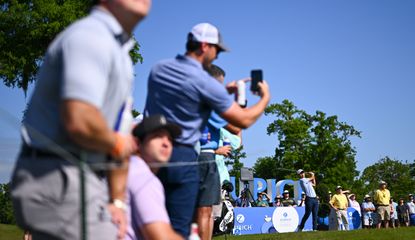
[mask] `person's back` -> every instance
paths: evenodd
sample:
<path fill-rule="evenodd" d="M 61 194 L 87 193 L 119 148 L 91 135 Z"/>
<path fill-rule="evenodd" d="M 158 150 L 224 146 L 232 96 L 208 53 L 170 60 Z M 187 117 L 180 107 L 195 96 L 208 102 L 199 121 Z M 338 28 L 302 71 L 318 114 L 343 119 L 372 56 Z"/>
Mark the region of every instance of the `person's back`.
<path fill-rule="evenodd" d="M 175 59 L 171 59 L 163 61 L 154 66 L 150 74 L 148 84 L 148 92 L 145 110 L 146 115 L 160 114 L 161 113 L 165 115 L 167 120 L 177 123 L 186 130 L 176 141 L 182 144 L 193 145 L 201 138 L 201 126 L 205 126 L 212 109 L 217 112 L 221 113 L 227 110 L 233 102 L 233 100 L 222 85 L 205 71 L 200 63 L 190 57 L 182 55 L 178 55 Z"/>
<path fill-rule="evenodd" d="M 270 99 L 268 87 L 265 81 L 259 84 L 261 99 L 257 104 L 249 108 L 243 109 L 235 102 L 226 89 L 215 79 L 207 74 L 204 69 L 209 67 L 221 51 L 228 50 L 224 46 L 218 29 L 209 23 L 202 23 L 194 26 L 188 36 L 185 55 L 179 55 L 174 59 L 162 61 L 154 66 L 149 76 L 148 85 L 148 92 L 144 115 L 163 114 L 169 121 L 177 124 L 183 129 L 183 133 L 175 142 L 170 162 L 196 162 L 198 155 L 194 148 L 201 136 L 201 132 L 206 125 L 209 115 L 212 110 L 235 126 L 246 128 L 253 124 L 262 113 Z M 198 165 L 189 164 L 184 166 L 161 169 L 158 175 L 162 181 L 166 192 L 166 204 L 173 227 L 184 237 L 188 237 L 190 226 L 196 203 L 197 192 L 199 187 Z"/>

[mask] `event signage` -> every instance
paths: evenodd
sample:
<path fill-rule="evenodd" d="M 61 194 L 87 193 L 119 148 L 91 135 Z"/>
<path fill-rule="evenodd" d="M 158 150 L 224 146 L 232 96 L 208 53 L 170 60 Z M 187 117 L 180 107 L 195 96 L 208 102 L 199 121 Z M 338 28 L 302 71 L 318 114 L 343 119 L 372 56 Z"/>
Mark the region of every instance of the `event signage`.
<path fill-rule="evenodd" d="M 278 181 L 277 183 L 275 179 L 267 179 L 267 180 L 260 178 L 254 178 L 254 180 L 249 182 L 249 188 L 255 199 L 257 192 L 267 192 L 273 200 L 277 195 L 282 195 L 285 186 L 288 185 L 293 186 L 293 190 L 294 195 L 293 197 L 298 200 L 300 199 L 302 190 L 300 186 L 299 181 L 295 181 L 290 179 L 286 179 Z M 236 199 L 245 186 L 243 182 L 239 182 L 239 189 L 233 188 L 235 189 L 231 192 L 232 198 Z M 230 177 L 231 182 L 235 187 L 235 181 L 236 181 L 235 177 Z"/>
<path fill-rule="evenodd" d="M 278 233 L 295 232 L 305 212 L 305 207 L 236 207 L 234 210 L 234 225 L 233 234 L 237 235 L 269 233 Z M 351 230 L 360 228 L 360 214 L 353 208 L 348 208 L 348 213 L 349 229 Z M 310 216 L 306 222 L 303 231 L 312 231 L 312 216 Z"/>

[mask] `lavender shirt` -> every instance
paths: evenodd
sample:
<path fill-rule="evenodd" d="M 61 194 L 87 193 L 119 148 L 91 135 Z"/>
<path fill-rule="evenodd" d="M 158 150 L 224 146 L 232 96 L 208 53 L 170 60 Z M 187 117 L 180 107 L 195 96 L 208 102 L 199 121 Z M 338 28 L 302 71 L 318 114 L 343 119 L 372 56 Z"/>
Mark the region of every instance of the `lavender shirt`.
<path fill-rule="evenodd" d="M 143 225 L 155 222 L 161 222 L 170 223 L 168 215 L 165 206 L 165 199 L 163 186 L 159 180 L 151 171 L 145 162 L 140 158 L 134 155 L 130 160 L 127 187 L 128 194 L 127 195 L 127 203 L 129 207 L 127 210 L 128 224 L 129 224 L 127 234 L 125 240 L 145 239 L 140 234 L 139 230 Z"/>

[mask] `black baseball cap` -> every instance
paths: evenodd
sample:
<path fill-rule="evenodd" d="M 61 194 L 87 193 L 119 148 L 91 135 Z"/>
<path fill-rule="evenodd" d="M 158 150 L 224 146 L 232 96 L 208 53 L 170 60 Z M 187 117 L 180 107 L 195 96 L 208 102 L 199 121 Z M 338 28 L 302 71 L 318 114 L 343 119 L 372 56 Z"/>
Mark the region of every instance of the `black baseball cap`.
<path fill-rule="evenodd" d="M 158 115 L 153 115 L 146 117 L 144 117 L 142 121 L 133 129 L 133 135 L 141 139 L 146 135 L 156 130 L 162 129 L 166 129 L 170 134 L 172 138 L 176 138 L 181 135 L 182 131 L 180 127 L 176 124 L 167 122 L 166 118 L 162 115 L 156 114 Z"/>

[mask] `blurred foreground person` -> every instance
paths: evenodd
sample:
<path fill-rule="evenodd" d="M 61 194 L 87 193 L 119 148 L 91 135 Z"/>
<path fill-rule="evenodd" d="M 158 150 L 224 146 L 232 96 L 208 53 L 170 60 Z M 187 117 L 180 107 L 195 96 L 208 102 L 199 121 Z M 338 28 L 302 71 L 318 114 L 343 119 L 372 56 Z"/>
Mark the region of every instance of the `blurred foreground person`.
<path fill-rule="evenodd" d="M 159 170 L 159 165 L 168 162 L 172 152 L 173 140 L 181 134 L 181 130 L 179 126 L 167 122 L 164 116 L 158 115 L 154 115 L 145 119 L 134 128 L 133 135 L 137 138 L 138 152 L 136 156 L 132 156 L 130 160 L 127 189 L 128 195 L 127 197 L 129 226 L 127 234 L 126 240 L 145 239 L 159 240 L 166 239 L 172 240 L 177 239 L 183 239 L 179 234 L 175 233 L 170 224 L 165 204 L 164 189 L 159 179 L 154 174 Z"/>
<path fill-rule="evenodd" d="M 22 228 L 31 232 L 34 239 L 80 239 L 84 233 L 81 224 L 81 189 L 85 186 L 87 239 L 123 239 L 126 231 L 125 194 L 129 155 L 138 149 L 130 132 L 132 124 L 131 107 L 132 102 L 131 93 L 133 78 L 132 63 L 129 52 L 135 43 L 130 37 L 134 27 L 148 14 L 151 4 L 150 0 L 128 0 L 106 1 L 95 1 L 94 7 L 89 15 L 67 27 L 50 45 L 43 60 L 37 79 L 36 87 L 29 103 L 23 123 L 22 134 L 23 142 L 12 178 L 12 197 L 17 223 Z M 87 163 L 85 170 L 85 185 L 81 186 L 78 166 L 81 158 Z M 108 162 L 123 167 L 113 167 L 108 170 Z"/>

